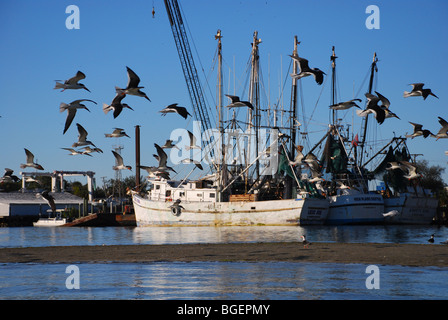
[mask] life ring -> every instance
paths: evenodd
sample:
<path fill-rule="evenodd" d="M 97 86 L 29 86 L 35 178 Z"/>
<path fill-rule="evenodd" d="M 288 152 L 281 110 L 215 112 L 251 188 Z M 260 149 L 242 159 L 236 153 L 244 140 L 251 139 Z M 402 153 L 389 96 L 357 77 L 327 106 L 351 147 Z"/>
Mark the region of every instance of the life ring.
<path fill-rule="evenodd" d="M 172 206 L 171 208 L 171 212 L 175 217 L 176 215 L 176 217 L 181 215 L 182 211 L 181 207 L 179 206 Z"/>

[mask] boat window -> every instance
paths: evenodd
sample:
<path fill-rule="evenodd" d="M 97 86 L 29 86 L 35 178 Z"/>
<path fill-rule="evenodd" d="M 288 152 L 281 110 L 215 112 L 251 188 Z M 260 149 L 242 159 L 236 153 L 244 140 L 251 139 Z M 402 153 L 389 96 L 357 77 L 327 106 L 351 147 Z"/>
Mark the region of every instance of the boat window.
<path fill-rule="evenodd" d="M 202 197 L 202 193 L 197 193 L 197 197 Z"/>
<path fill-rule="evenodd" d="M 211 198 L 215 198 L 215 193 L 209 193 L 209 197 Z"/>
<path fill-rule="evenodd" d="M 160 185 L 156 185 L 155 188 L 157 190 L 161 189 L 160 188 Z"/>

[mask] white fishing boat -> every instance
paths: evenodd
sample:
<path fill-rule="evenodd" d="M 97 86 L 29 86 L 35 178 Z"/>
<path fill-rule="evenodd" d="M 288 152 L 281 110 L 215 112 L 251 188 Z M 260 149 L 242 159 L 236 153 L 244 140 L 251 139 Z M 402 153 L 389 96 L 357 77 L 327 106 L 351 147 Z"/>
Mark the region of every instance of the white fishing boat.
<path fill-rule="evenodd" d="M 204 141 L 205 145 L 198 160 L 188 159 L 185 163 L 196 164 L 190 173 L 179 181 L 171 180 L 168 173 L 167 154 L 157 145 L 159 164 L 152 172 L 153 177 L 148 178 L 151 188 L 148 193 L 132 192 L 134 209 L 137 226 L 244 226 L 287 225 L 312 225 L 323 224 L 327 217 L 329 201 L 317 191 L 313 184 L 300 181 L 288 159 L 294 159 L 296 128 L 291 117 L 288 113 L 289 128 L 261 122 L 261 108 L 259 98 L 259 67 L 258 46 L 260 42 L 255 31 L 252 46 L 252 57 L 249 94 L 249 100 L 231 105 L 248 115 L 244 121 L 237 118 L 236 112 L 225 122 L 223 118 L 223 105 L 221 61 L 221 33 L 219 29 L 215 37 L 218 41 L 218 104 L 217 108 L 219 128 L 211 129 L 208 118 L 208 109 L 195 99 L 202 96 L 195 68 L 188 69 L 194 63 L 189 55 L 183 55 L 187 47 L 178 48 L 179 54 L 189 88 L 193 90 L 190 94 L 196 118 L 202 126 L 201 137 L 190 141 L 187 150 L 196 148 L 194 143 Z M 183 27 L 178 9 L 171 7 L 171 1 L 165 1 L 175 37 L 186 36 L 177 34 Z M 202 170 L 204 162 L 210 166 L 211 173 L 196 179 L 189 179 L 189 175 L 195 170 Z M 137 168 L 142 167 L 137 152 Z M 214 138 L 213 142 L 207 138 L 210 131 Z M 237 101 L 234 96 L 227 95 L 233 103 Z M 286 142 L 294 148 L 288 152 Z M 294 53 L 297 49 L 297 38 L 295 38 Z M 135 142 L 139 141 L 137 127 Z M 214 144 L 214 149 L 207 148 Z M 294 78 L 293 87 L 297 84 Z"/>

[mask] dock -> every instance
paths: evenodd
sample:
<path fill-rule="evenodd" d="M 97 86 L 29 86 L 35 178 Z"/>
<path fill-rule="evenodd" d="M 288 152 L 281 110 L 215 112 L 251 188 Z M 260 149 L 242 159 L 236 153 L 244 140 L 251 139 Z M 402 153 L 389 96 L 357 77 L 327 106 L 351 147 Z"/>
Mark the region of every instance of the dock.
<path fill-rule="evenodd" d="M 83 217 L 76 219 L 61 226 L 62 227 L 90 227 L 94 226 L 94 227 L 117 226 L 136 226 L 135 214 L 124 214 L 126 215 L 121 214 L 101 213 L 94 213 Z"/>

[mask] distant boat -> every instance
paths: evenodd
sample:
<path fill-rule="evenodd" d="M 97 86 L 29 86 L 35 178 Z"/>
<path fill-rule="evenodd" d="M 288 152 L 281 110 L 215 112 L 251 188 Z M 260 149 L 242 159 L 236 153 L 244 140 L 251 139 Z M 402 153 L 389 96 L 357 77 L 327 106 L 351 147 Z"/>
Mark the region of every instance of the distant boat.
<path fill-rule="evenodd" d="M 61 226 L 67 223 L 67 219 L 65 218 L 56 217 L 54 218 L 40 218 L 37 222 L 33 222 L 33 226 L 36 227 L 56 227 Z"/>

